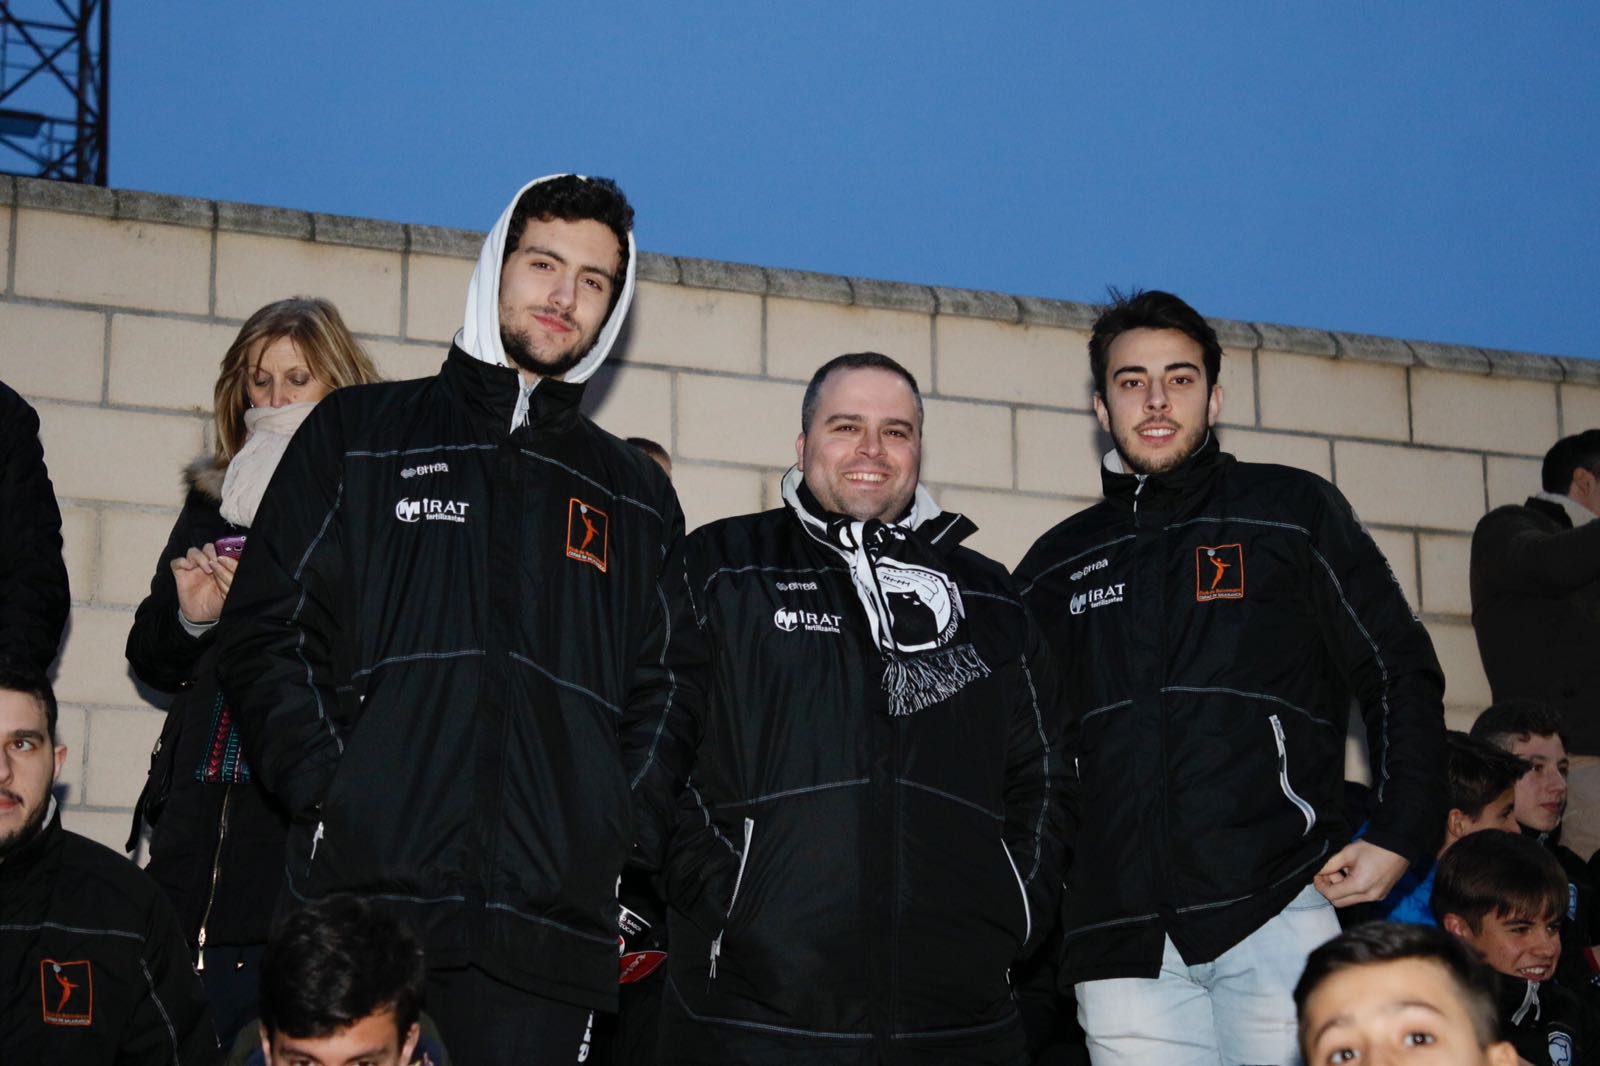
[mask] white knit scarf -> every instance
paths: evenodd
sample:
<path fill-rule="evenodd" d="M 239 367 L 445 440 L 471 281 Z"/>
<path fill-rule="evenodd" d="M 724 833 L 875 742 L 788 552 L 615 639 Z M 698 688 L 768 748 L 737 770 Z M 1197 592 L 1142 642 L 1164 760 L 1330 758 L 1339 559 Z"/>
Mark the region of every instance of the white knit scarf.
<path fill-rule="evenodd" d="M 248 408 L 243 414 L 248 437 L 227 467 L 221 493 L 221 514 L 229 523 L 246 528 L 252 526 L 262 497 L 279 462 L 293 435 L 315 406 L 314 401 L 275 407 Z"/>

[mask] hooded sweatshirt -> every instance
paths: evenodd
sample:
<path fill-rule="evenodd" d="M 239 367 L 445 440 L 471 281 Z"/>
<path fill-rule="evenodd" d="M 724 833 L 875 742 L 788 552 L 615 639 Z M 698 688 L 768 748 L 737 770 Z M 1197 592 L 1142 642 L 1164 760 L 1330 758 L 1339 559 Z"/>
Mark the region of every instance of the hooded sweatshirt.
<path fill-rule="evenodd" d="M 578 408 L 583 386 L 614 342 L 631 298 L 636 257 L 630 239 L 627 277 L 588 357 L 568 375 L 526 388 L 500 348 L 498 321 L 500 267 L 511 206 L 488 236 L 469 291 L 464 326 L 437 377 L 343 389 L 324 400 L 291 442 L 258 514 L 219 632 L 225 686 L 234 698 L 251 765 L 292 816 L 284 890 L 291 901 L 351 891 L 390 907 L 419 933 L 433 967 L 475 965 L 519 989 L 588 1007 L 614 1007 L 617 981 L 616 881 L 631 839 L 630 782 L 644 770 L 675 684 L 666 666 L 669 598 L 659 580 L 678 550 L 683 518 L 669 483 L 655 463 L 592 423 Z"/>

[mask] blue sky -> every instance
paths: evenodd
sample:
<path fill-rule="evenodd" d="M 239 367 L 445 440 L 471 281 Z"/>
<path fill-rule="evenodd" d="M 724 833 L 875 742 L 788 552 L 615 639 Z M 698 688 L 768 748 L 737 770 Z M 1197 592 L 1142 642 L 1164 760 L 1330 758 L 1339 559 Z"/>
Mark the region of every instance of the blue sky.
<path fill-rule="evenodd" d="M 560 5 L 500 0 L 381 4 L 154 0 L 113 5 L 111 184 L 122 187 L 474 229 L 487 228 L 521 180 L 559 169 L 616 176 L 638 207 L 638 241 L 647 250 L 833 273 L 1093 301 L 1110 285 L 1171 288 L 1211 315 L 1559 354 L 1600 356 L 1600 144 L 1600 5 L 1589 3 L 1031 3 L 861 2 Z"/>

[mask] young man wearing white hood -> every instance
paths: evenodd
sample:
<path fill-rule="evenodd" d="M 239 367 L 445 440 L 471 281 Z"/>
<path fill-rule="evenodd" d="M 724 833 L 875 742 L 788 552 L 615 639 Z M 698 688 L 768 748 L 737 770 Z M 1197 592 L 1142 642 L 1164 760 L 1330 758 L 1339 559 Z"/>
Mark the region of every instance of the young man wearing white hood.
<path fill-rule="evenodd" d="M 614 343 L 632 298 L 636 263 L 631 209 L 613 182 L 567 175 L 537 180 L 520 191 L 487 238 L 468 292 L 465 323 L 437 377 L 344 390 L 322 403 L 292 442 L 258 515 L 223 618 L 223 681 L 233 700 L 252 765 L 292 817 L 284 886 L 289 904 L 349 891 L 388 907 L 416 930 L 429 956 L 428 1007 L 457 1063 L 577 1061 L 591 1010 L 616 1008 L 617 878 L 630 843 L 629 782 L 646 770 L 651 740 L 674 695 L 667 657 L 669 599 L 661 580 L 682 539 L 682 511 L 658 466 L 578 411 L 583 387 Z"/>

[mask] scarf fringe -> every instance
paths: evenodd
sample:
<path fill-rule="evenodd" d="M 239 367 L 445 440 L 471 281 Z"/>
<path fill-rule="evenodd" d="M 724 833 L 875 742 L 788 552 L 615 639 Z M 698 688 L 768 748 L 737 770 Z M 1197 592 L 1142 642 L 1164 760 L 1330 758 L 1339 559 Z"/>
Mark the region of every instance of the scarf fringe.
<path fill-rule="evenodd" d="M 886 660 L 882 684 L 888 699 L 890 717 L 898 717 L 909 715 L 954 696 L 966 685 L 989 676 L 991 671 L 970 642 L 911 657 L 893 657 Z"/>

